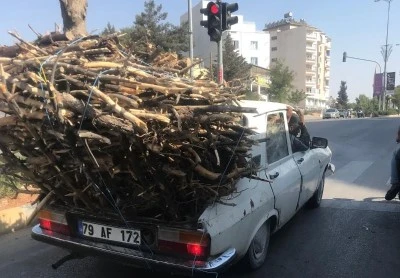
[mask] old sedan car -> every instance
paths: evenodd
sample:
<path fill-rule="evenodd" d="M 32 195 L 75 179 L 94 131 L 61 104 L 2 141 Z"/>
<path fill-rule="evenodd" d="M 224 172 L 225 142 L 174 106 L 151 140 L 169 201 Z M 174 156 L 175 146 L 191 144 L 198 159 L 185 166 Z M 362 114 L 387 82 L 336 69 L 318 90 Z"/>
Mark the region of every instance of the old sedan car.
<path fill-rule="evenodd" d="M 331 109 L 327 109 L 323 114 L 323 119 L 340 118 L 340 114 L 338 110 L 339 109 L 333 108 L 329 108 Z"/>
<path fill-rule="evenodd" d="M 195 225 L 185 224 L 179 225 L 143 219 L 137 222 L 121 224 L 118 216 L 100 217 L 96 214 L 92 214 L 75 211 L 66 211 L 61 207 L 48 207 L 43 209 L 39 217 L 39 224 L 33 228 L 32 235 L 34 239 L 71 250 L 73 258 L 91 255 L 101 256 L 140 266 L 179 271 L 219 272 L 240 261 L 251 269 L 260 268 L 266 259 L 270 236 L 277 231 L 286 223 L 305 205 L 314 209 L 320 205 L 325 183 L 325 177 L 334 171 L 334 166 L 330 163 L 332 154 L 324 138 L 314 137 L 307 151 L 293 153 L 291 143 L 294 139 L 289 133 L 286 112 L 286 105 L 277 103 L 254 101 L 242 101 L 239 105 L 256 108 L 257 114 L 243 114 L 243 124 L 254 129 L 256 133 L 252 138 L 259 142 L 253 148 L 248 162 L 258 166 L 258 170 L 236 184 L 237 190 L 230 195 L 214 201 L 210 200 L 210 204 L 201 215 Z M 122 234 L 123 238 L 131 238 L 127 241 L 120 240 Z"/>

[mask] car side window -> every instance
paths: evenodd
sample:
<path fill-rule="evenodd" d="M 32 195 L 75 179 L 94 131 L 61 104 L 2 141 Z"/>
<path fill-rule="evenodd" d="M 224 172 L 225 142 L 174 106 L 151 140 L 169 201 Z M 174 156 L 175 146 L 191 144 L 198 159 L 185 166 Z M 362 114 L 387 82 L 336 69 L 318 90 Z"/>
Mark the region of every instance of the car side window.
<path fill-rule="evenodd" d="M 267 156 L 267 160 L 268 164 L 275 162 L 289 155 L 288 147 L 287 142 L 287 137 L 285 127 L 285 120 L 284 115 L 281 111 L 280 113 L 272 113 L 267 115 Z"/>

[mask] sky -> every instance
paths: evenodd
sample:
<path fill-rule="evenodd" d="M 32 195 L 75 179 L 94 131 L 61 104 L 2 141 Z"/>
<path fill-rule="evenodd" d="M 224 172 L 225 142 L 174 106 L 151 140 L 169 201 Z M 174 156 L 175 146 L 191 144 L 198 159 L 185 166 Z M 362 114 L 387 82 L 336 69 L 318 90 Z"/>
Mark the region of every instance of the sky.
<path fill-rule="evenodd" d="M 229 0 L 229 4 L 235 2 L 239 4 L 239 11 L 235 13 L 243 15 L 245 21 L 255 22 L 258 30 L 262 30 L 267 23 L 282 19 L 285 13 L 292 12 L 295 19 L 305 19 L 307 23 L 323 31 L 332 39 L 330 95 L 336 98 L 342 80 L 347 82 L 349 99 L 353 102 L 360 93 L 372 97 L 373 75 L 375 71 L 375 64 L 367 62 L 348 59 L 346 63 L 342 63 L 342 55 L 345 50 L 349 56 L 378 61 L 383 71 L 383 59 L 381 53 L 381 46 L 385 45 L 388 4 L 383 0 L 376 2 L 371 0 L 237 0 Z M 20 0 L 8 1 L 2 0 L 2 14 L 0 24 L 0 45 L 10 45 L 16 42 L 6 31 L 17 31 L 25 40 L 32 40 L 36 38 L 35 34 L 29 29 L 28 24 L 36 31 L 43 34 L 54 30 L 56 24 L 62 26 L 62 22 L 59 1 L 55 0 Z M 132 25 L 135 15 L 143 11 L 144 7 L 144 0 L 88 0 L 87 28 L 89 32 L 101 32 L 109 21 L 118 29 Z M 390 15 L 389 38 L 388 43 L 393 45 L 393 50 L 386 67 L 388 72 L 396 72 L 396 85 L 400 83 L 400 46 L 394 46 L 400 44 L 400 0 L 392 0 Z M 180 16 L 188 10 L 188 0 L 155 0 L 156 4 L 161 4 L 164 11 L 168 13 L 167 21 L 178 25 Z M 191 0 L 194 7 L 200 0 Z"/>

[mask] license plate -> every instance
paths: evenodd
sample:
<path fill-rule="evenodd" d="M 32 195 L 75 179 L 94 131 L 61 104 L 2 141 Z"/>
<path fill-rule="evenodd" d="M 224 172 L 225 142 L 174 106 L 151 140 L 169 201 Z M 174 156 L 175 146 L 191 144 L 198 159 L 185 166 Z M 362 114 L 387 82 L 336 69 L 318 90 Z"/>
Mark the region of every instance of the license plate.
<path fill-rule="evenodd" d="M 140 230 L 126 229 L 109 226 L 92 223 L 84 221 L 80 221 L 79 230 L 79 234 L 89 237 L 107 240 L 117 242 L 135 245 L 140 245 L 141 241 L 141 235 Z"/>

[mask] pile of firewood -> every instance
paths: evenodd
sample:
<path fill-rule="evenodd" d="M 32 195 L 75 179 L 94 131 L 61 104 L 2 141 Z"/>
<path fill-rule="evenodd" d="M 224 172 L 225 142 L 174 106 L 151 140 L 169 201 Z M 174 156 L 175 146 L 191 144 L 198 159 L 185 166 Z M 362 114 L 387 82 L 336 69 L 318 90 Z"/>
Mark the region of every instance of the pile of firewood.
<path fill-rule="evenodd" d="M 238 96 L 233 88 L 219 86 L 212 81 L 187 79 L 187 73 L 194 64 L 171 53 L 159 53 L 137 54 L 122 50 L 115 36 L 104 37 L 92 36 L 76 41 L 60 41 L 42 45 L 22 41 L 16 47 L 0 49 L 0 110 L 7 116 L 0 118 L 1 173 L 12 176 L 38 187 L 44 196 L 51 194 L 51 201 L 71 207 L 93 211 L 106 210 L 122 213 L 126 218 L 147 217 L 161 220 L 180 221 L 195 219 L 207 205 L 235 191 L 235 184 L 239 178 L 248 175 L 254 170 L 245 161 L 254 142 L 248 138 L 252 131 L 238 124 L 243 112 L 254 113 L 254 109 L 241 107 L 237 103 Z"/>

